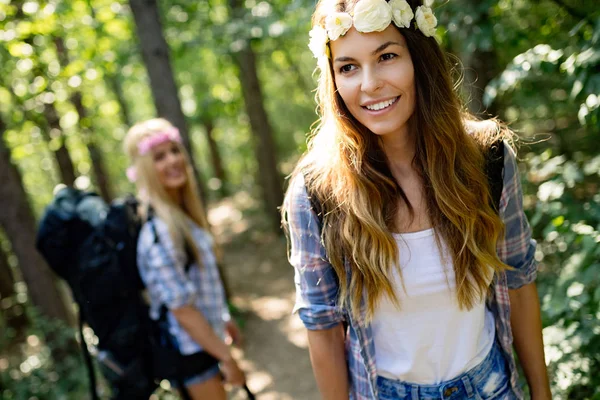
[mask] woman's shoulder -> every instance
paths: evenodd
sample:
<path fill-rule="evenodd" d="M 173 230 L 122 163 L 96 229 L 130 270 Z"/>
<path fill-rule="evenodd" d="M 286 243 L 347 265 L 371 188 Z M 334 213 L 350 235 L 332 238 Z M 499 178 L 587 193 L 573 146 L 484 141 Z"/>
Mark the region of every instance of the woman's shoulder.
<path fill-rule="evenodd" d="M 148 248 L 150 247 L 159 240 L 170 240 L 167 224 L 160 218 L 156 216 L 154 216 L 146 220 L 142 225 L 139 233 L 138 240 L 138 249 L 143 248 Z"/>
<path fill-rule="evenodd" d="M 490 119 L 482 120 L 475 119 L 465 118 L 463 122 L 466 130 L 468 134 L 473 135 L 489 135 L 494 133 L 500 128 L 500 124 L 498 120 L 494 119 Z"/>
<path fill-rule="evenodd" d="M 477 142 L 481 149 L 486 152 L 495 146 L 499 146 L 502 142 L 505 147 L 511 148 L 515 135 L 508 127 L 508 126 L 496 118 L 492 118 L 484 120 L 480 120 L 473 118 L 463 118 L 463 123 L 466 133 Z"/>
<path fill-rule="evenodd" d="M 308 193 L 307 184 L 307 180 L 303 172 L 297 172 L 290 178 L 290 182 L 288 188 L 286 197 L 286 201 L 288 208 L 296 208 L 300 207 L 304 209 L 310 206 L 310 197 Z"/>

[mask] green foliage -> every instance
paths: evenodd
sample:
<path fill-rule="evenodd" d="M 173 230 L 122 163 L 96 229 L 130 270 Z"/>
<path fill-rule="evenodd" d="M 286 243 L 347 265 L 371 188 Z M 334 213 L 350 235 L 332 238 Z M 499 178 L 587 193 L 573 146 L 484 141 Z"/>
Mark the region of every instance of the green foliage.
<path fill-rule="evenodd" d="M 594 371 L 600 370 L 600 277 L 598 273 L 600 265 L 600 196 L 597 191 L 600 180 L 600 155 L 590 159 L 579 152 L 575 160 L 569 160 L 562 155 L 553 155 L 549 149 L 540 154 L 530 153 L 526 160 L 531 181 L 543 182 L 537 188 L 537 199 L 530 209 L 530 220 L 539 245 L 536 257 L 540 262 L 538 285 L 541 298 L 547 357 L 551 360 L 550 371 L 554 379 L 554 393 L 558 398 L 577 399 L 599 398 L 600 394 L 600 381 Z M 530 183 L 527 189 L 530 193 L 535 189 Z"/>
<path fill-rule="evenodd" d="M 23 343 L 17 346 L 13 343 L 8 343 L 8 336 L 2 335 L 0 345 L 0 381 L 3 389 L 0 399 L 5 400 L 17 400 L 35 398 L 53 400 L 71 399 L 75 398 L 82 399 L 86 398 L 89 391 L 87 373 L 78 347 L 72 347 L 75 331 L 58 321 L 51 321 L 30 310 L 29 315 L 31 324 L 27 329 Z M 61 354 L 62 358 L 58 362 L 54 360 L 53 355 Z M 46 342 L 45 337 L 53 340 Z"/>
<path fill-rule="evenodd" d="M 600 52 L 600 10 L 589 2 L 546 0 L 490 0 L 482 1 L 456 0 L 439 7 L 440 18 L 448 30 L 442 34 L 443 40 L 453 52 L 467 57 L 493 57 L 495 71 L 484 92 L 483 103 L 494 110 L 517 131 L 525 143 L 538 143 L 520 148 L 531 152 L 523 159 L 525 203 L 538 247 L 536 257 L 540 263 L 538 285 L 542 306 L 545 339 L 554 397 L 563 399 L 585 399 L 600 398 L 600 377 L 593 372 L 600 370 L 600 281 L 598 274 L 600 263 L 600 196 L 598 192 L 600 185 L 600 120 Z"/>

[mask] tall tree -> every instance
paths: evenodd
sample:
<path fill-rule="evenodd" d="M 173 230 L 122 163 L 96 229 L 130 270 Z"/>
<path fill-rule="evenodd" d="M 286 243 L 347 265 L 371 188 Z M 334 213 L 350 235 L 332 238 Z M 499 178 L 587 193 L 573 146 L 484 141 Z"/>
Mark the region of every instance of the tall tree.
<path fill-rule="evenodd" d="M 15 329 L 18 337 L 22 333 L 27 323 L 27 318 L 23 308 L 17 301 L 15 287 L 15 278 L 11 267 L 8 261 L 8 255 L 0 244 L 0 312 L 3 316 L 7 325 Z"/>
<path fill-rule="evenodd" d="M 479 12 L 473 12 L 474 21 L 472 25 L 483 30 L 487 34 L 480 41 L 480 45 L 476 47 L 475 51 L 464 49 L 461 54 L 465 69 L 465 76 L 469 90 L 469 97 L 470 101 L 468 105 L 471 112 L 484 118 L 488 115 L 496 115 L 498 111 L 494 103 L 489 104 L 486 108 L 483 102 L 484 91 L 487 86 L 501 71 L 495 47 L 492 42 L 494 20 L 492 19 L 491 14 L 493 3 L 470 0 L 471 6 Z"/>
<path fill-rule="evenodd" d="M 126 101 L 120 77 L 113 73 L 106 70 L 104 72 L 105 76 L 105 80 L 107 84 L 112 90 L 114 94 L 116 100 L 119 105 L 119 111 L 123 122 L 127 127 L 131 127 L 133 124 L 133 120 L 131 116 L 131 112 L 129 107 Z"/>
<path fill-rule="evenodd" d="M 38 307 L 41 312 L 48 317 L 55 318 L 65 321 L 69 320 L 69 314 L 56 285 L 51 271 L 34 247 L 36 232 L 36 223 L 22 182 L 20 173 L 11 160 L 10 151 L 4 141 L 4 135 L 6 128 L 4 121 L 0 118 L 0 180 L 4 184 L 0 186 L 0 198 L 2 202 L 0 209 L 0 225 L 4 230 L 11 243 L 14 253 L 17 257 L 23 278 L 27 286 L 29 298 L 32 304 Z"/>
<path fill-rule="evenodd" d="M 42 137 L 48 145 L 51 141 L 53 136 L 57 135 L 60 141 L 59 147 L 51 150 L 57 165 L 62 183 L 68 186 L 73 186 L 76 178 L 76 173 L 59 121 L 59 116 L 55 106 L 55 96 L 50 91 L 48 83 L 46 90 L 50 96 L 51 100 L 42 99 L 43 115 L 46 121 L 43 121 L 37 113 L 31 111 L 24 107 L 24 99 L 18 96 L 10 90 L 8 91 L 12 97 L 12 101 L 20 105 L 22 110 L 26 113 L 29 120 L 36 121 L 41 131 Z M 34 35 L 30 34 L 22 38 L 23 42 L 31 46 L 33 53 L 30 59 L 33 64 L 31 81 L 39 77 L 44 79 L 48 79 L 48 65 L 44 62 L 40 56 L 41 48 L 34 43 Z M 23 3 L 20 2 L 16 4 L 18 10 L 15 20 L 21 20 L 24 16 L 22 9 Z M 10 88 L 10 77 L 4 76 L 0 78 L 4 87 Z M 1 49 L 3 57 L 11 57 L 5 48 Z"/>
<path fill-rule="evenodd" d="M 212 167 L 215 177 L 220 180 L 220 185 L 219 191 L 222 197 L 227 196 L 228 192 L 226 183 L 227 183 L 226 171 L 223 165 L 222 159 L 218 145 L 214 135 L 215 122 L 212 116 L 207 113 L 202 118 L 202 123 L 204 127 L 209 149 Z"/>
<path fill-rule="evenodd" d="M 129 3 L 135 20 L 136 30 L 139 39 L 142 55 L 148 74 L 154 102 L 158 115 L 170 121 L 179 129 L 184 145 L 188 151 L 199 185 L 202 198 L 206 201 L 206 187 L 198 172 L 185 116 L 182 109 L 171 64 L 169 48 L 163 35 L 157 0 L 130 0 Z"/>
<path fill-rule="evenodd" d="M 45 121 L 36 113 L 25 110 L 24 101 L 9 90 L 13 103 L 19 105 L 25 114 L 27 119 L 38 123 L 44 141 L 49 145 L 54 135 L 58 134 L 60 145 L 58 148 L 50 150 L 54 156 L 60 175 L 62 183 L 68 186 L 73 186 L 76 178 L 76 172 L 68 149 L 66 145 L 66 141 L 61 129 L 58 113 L 53 102 L 43 102 L 43 114 Z M 36 76 L 44 76 L 40 67 L 36 72 Z M 4 81 L 1 85 L 7 87 Z"/>
<path fill-rule="evenodd" d="M 255 155 L 258 162 L 258 177 L 262 191 L 265 209 L 271 226 L 276 232 L 280 232 L 280 216 L 278 210 L 283 201 L 283 193 L 281 176 L 278 170 L 276 157 L 277 151 L 273 136 L 273 131 L 264 106 L 264 101 L 257 70 L 256 56 L 250 39 L 246 38 L 241 49 L 232 55 L 238 68 L 240 81 L 246 110 L 252 130 Z M 232 15 L 241 24 L 245 13 L 244 2 L 240 0 L 228 0 Z"/>
<path fill-rule="evenodd" d="M 94 140 L 90 131 L 91 125 L 88 118 L 87 111 L 83 103 L 82 94 L 79 90 L 75 90 L 71 96 L 71 101 L 75 108 L 79 117 L 78 122 L 81 132 L 84 136 L 84 140 L 88 149 L 92 166 L 97 185 L 101 195 L 106 201 L 112 200 L 113 196 L 109 178 L 106 169 L 103 155 Z M 66 47 L 63 38 L 55 35 L 54 40 L 59 62 L 62 68 L 66 68 L 70 62 Z"/>
<path fill-rule="evenodd" d="M 83 104 L 81 91 L 75 91 L 71 97 L 71 101 L 75 106 L 79 119 L 79 125 L 84 137 L 89 153 L 94 174 L 98 188 L 103 199 L 108 202 L 112 200 L 113 194 L 108 174 L 105 167 L 104 158 L 103 154 L 100 149 L 96 144 L 91 134 L 88 119 L 87 111 Z"/>
<path fill-rule="evenodd" d="M 68 149 L 66 146 L 66 141 L 60 125 L 57 111 L 53 103 L 44 103 L 44 114 L 47 121 L 47 129 L 42 128 L 42 134 L 46 142 L 49 144 L 52 138 L 51 132 L 59 132 L 60 145 L 57 149 L 52 151 L 56 159 L 61 178 L 63 184 L 73 187 L 76 177 L 75 169 Z"/>

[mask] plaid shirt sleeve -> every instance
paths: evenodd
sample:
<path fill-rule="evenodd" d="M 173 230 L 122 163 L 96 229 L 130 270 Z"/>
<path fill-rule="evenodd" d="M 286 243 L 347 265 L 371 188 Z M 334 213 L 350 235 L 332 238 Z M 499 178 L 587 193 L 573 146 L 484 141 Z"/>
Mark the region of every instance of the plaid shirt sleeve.
<path fill-rule="evenodd" d="M 186 257 L 184 253 L 176 250 L 166 224 L 157 218 L 153 218 L 152 221 L 146 222 L 142 229 L 138 242 L 138 259 L 144 260 L 140 264 L 143 280 L 150 294 L 169 309 L 176 309 L 186 305 L 194 304 L 197 297 L 197 291 L 195 286 L 187 277 L 184 270 Z M 155 240 L 155 231 L 159 240 Z M 153 223 L 156 229 L 151 228 Z"/>
<path fill-rule="evenodd" d="M 306 327 L 311 330 L 322 330 L 332 328 L 343 320 L 343 314 L 337 304 L 337 298 L 339 286 L 336 274 L 332 266 L 328 263 L 325 250 L 321 243 L 319 223 L 316 214 L 312 211 L 302 175 L 298 175 L 290 184 L 290 190 L 286 199 L 290 248 L 289 261 L 295 269 L 296 300 L 294 312 L 298 311 L 300 317 Z"/>
<path fill-rule="evenodd" d="M 503 190 L 500 205 L 500 215 L 505 225 L 505 235 L 498 243 L 498 254 L 502 261 L 515 269 L 506 272 L 508 289 L 517 289 L 534 281 L 537 274 L 537 263 L 534 258 L 535 254 L 536 242 L 531 237 L 531 228 L 523 210 L 523 197 L 519 174 L 517 166 L 515 153 L 509 145 L 505 144 Z"/>

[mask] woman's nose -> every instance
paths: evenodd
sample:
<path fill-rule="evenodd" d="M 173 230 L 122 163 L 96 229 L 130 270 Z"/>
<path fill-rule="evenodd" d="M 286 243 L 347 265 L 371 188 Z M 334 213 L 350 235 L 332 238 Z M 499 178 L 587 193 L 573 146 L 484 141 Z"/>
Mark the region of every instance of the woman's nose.
<path fill-rule="evenodd" d="M 382 86 L 382 80 L 375 68 L 364 68 L 362 78 L 361 90 L 366 93 L 372 93 L 378 91 Z"/>
<path fill-rule="evenodd" d="M 175 154 L 174 152 L 168 152 L 166 158 L 166 160 L 169 165 L 177 163 L 179 160 L 179 154 Z"/>

